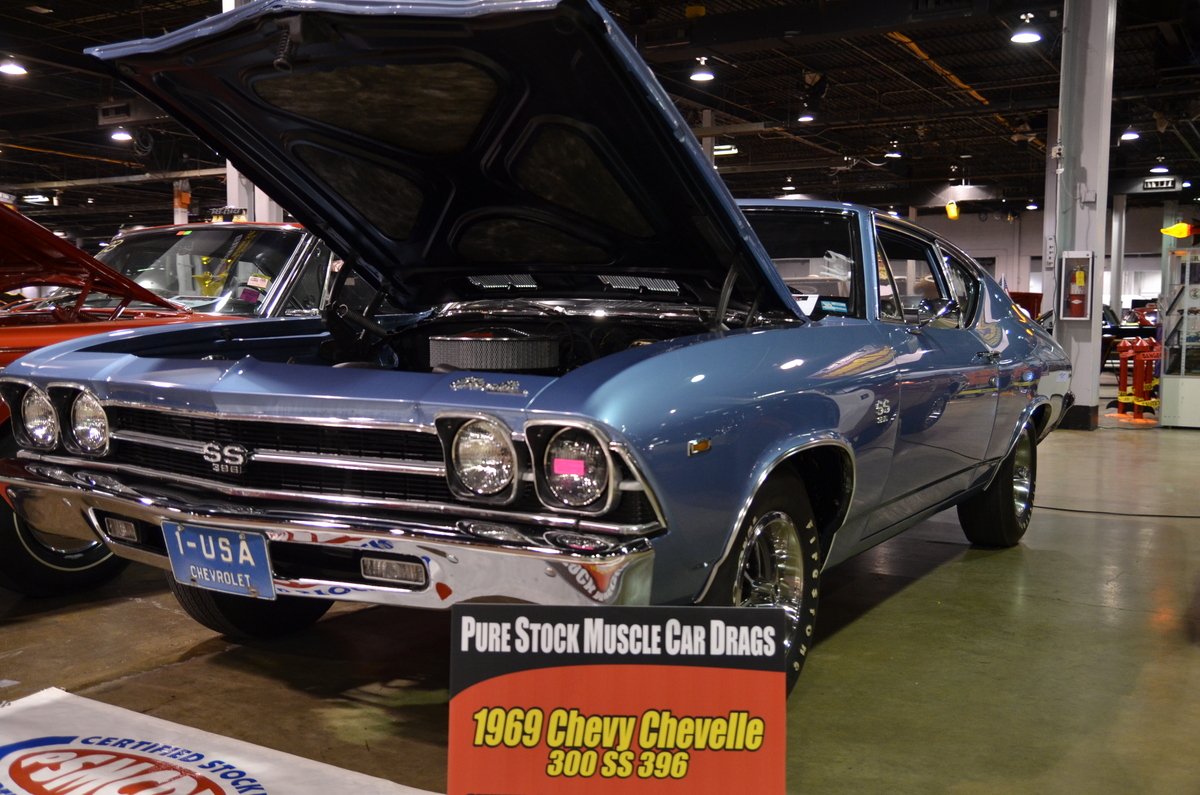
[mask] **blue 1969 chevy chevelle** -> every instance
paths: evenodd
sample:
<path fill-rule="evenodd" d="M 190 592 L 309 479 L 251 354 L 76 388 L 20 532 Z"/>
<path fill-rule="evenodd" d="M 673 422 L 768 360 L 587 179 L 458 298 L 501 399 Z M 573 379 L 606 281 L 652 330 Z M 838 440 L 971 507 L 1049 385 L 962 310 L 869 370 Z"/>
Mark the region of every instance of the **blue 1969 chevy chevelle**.
<path fill-rule="evenodd" d="M 31 524 L 71 537 L 103 540 L 114 554 L 171 570 L 173 591 L 193 618 L 232 637 L 273 634 L 309 625 L 336 599 L 441 608 L 465 600 L 507 599 L 543 603 L 771 605 L 787 609 L 789 666 L 797 674 L 811 642 L 820 571 L 954 504 L 970 542 L 998 547 L 1017 544 L 1031 518 L 1037 442 L 1055 426 L 1070 402 L 1068 362 L 1060 348 L 961 250 L 907 222 L 841 203 L 765 201 L 735 204 L 646 66 L 598 4 L 587 0 L 472 1 L 274 0 L 257 2 L 160 38 L 98 48 L 93 54 L 230 158 L 343 257 L 322 318 L 234 322 L 112 333 L 46 348 L 9 366 L 0 382 L 22 451 L 0 468 L 10 499 Z"/>

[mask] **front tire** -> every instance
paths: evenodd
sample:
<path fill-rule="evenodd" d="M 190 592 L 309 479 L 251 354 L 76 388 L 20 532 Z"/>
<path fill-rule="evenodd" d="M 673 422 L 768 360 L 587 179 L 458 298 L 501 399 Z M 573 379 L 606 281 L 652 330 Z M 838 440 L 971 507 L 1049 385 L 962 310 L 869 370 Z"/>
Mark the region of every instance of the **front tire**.
<path fill-rule="evenodd" d="M 185 612 L 197 622 L 233 640 L 240 641 L 274 638 L 306 629 L 317 621 L 330 609 L 332 602 L 328 600 L 281 596 L 273 600 L 258 599 L 213 591 L 180 584 L 168 573 L 167 579 L 170 589 Z"/>
<path fill-rule="evenodd" d="M 83 540 L 61 536 L 39 530 L 17 515 L 5 500 L 0 499 L 0 585 L 27 596 L 50 597 L 94 588 L 113 579 L 128 565 L 128 561 L 116 557 L 99 539 Z M 12 458 L 17 448 L 10 434 L 0 445 L 0 457 Z"/>
<path fill-rule="evenodd" d="M 738 532 L 731 552 L 716 575 L 702 604 L 713 606 L 780 607 L 787 613 L 787 628 L 784 640 L 788 693 L 794 688 L 813 640 L 819 591 L 821 549 L 816 525 L 806 490 L 799 480 L 777 476 L 768 480 L 757 493 Z"/>
<path fill-rule="evenodd" d="M 1025 426 L 1013 449 L 1001 463 L 993 481 L 987 488 L 957 506 L 960 523 L 967 538 L 974 546 L 1000 548 L 1016 546 L 1028 527 L 1032 512 L 1036 478 L 1036 442 L 1032 428 Z"/>

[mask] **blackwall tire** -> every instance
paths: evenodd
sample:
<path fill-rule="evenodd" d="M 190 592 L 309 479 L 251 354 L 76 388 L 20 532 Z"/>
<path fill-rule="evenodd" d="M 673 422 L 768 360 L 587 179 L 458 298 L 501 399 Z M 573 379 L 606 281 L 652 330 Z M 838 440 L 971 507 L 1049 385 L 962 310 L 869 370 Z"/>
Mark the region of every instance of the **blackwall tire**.
<path fill-rule="evenodd" d="M 89 541 L 59 536 L 35 528 L 16 514 L 5 500 L 0 499 L 0 586 L 32 597 L 49 597 L 91 589 L 112 580 L 128 565 L 128 561 L 114 556 L 98 538 Z M 15 455 L 16 445 L 10 434 L 0 444 L 0 457 L 10 458 Z"/>
<path fill-rule="evenodd" d="M 305 629 L 317 622 L 331 608 L 332 602 L 328 600 L 281 596 L 273 600 L 257 599 L 203 589 L 180 584 L 168 573 L 167 578 L 170 589 L 185 612 L 195 621 L 235 641 L 243 641 L 279 637 Z"/>
<path fill-rule="evenodd" d="M 994 548 L 1012 547 L 1019 543 L 1028 527 L 1032 512 L 1036 480 L 1037 450 L 1033 429 L 1025 427 L 1011 453 L 1001 463 L 994 479 L 988 488 L 958 505 L 960 523 L 967 538 L 973 545 Z"/>
<path fill-rule="evenodd" d="M 785 644 L 788 693 L 794 688 L 813 642 L 819 592 L 821 549 L 816 525 L 805 488 L 798 480 L 777 475 L 765 482 L 753 500 L 737 535 L 729 557 L 723 563 L 702 603 L 709 606 L 783 607 L 789 615 Z"/>

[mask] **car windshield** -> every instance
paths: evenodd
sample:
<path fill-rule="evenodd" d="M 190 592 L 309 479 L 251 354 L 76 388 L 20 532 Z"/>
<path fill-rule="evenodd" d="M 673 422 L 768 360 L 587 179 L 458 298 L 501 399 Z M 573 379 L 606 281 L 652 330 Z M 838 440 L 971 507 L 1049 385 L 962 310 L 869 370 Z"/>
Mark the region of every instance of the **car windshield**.
<path fill-rule="evenodd" d="M 281 272 L 301 238 L 301 231 L 294 229 L 267 229 L 229 224 L 202 228 L 168 228 L 139 232 L 114 240 L 96 258 L 136 283 L 181 306 L 207 313 L 251 316 Z M 88 299 L 88 306 L 115 304 L 117 299 L 101 294 Z"/>

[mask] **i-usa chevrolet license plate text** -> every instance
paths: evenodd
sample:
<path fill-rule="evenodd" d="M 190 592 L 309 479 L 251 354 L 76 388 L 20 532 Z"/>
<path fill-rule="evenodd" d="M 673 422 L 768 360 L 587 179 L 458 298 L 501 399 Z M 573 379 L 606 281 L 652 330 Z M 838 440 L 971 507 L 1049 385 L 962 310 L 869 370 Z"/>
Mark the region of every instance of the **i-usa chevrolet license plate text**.
<path fill-rule="evenodd" d="M 271 568 L 265 537 L 254 533 L 165 522 L 162 526 L 173 575 L 178 582 L 206 589 L 265 599 L 275 599 Z"/>

